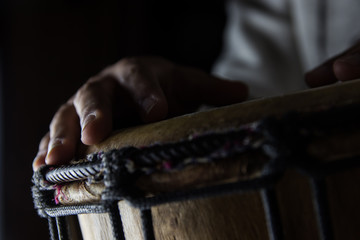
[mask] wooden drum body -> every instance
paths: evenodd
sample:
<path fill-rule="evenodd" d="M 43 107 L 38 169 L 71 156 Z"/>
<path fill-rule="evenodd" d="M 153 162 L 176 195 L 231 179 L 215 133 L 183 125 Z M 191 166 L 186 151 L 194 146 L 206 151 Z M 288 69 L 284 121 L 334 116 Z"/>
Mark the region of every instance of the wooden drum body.
<path fill-rule="evenodd" d="M 34 196 L 36 207 L 41 215 L 49 218 L 50 226 L 55 218 L 58 226 L 53 235 L 65 236 L 61 223 L 67 215 L 77 216 L 83 239 L 151 239 L 325 239 L 360 239 L 360 189 L 358 185 L 360 179 L 360 81 L 345 83 L 284 96 L 258 100 L 179 117 L 160 122 L 119 131 L 102 143 L 87 149 L 88 158 L 79 164 L 71 165 L 58 169 L 42 168 L 35 176 Z M 76 238 L 76 226 L 68 221 L 63 226 L 67 226 L 72 238 Z"/>

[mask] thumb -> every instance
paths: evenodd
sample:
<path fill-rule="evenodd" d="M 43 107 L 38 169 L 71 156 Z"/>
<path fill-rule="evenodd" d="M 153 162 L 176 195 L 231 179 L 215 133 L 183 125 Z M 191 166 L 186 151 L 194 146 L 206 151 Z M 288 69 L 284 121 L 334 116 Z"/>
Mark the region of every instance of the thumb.
<path fill-rule="evenodd" d="M 334 59 L 331 59 L 326 62 L 322 64 L 314 69 L 310 71 L 305 74 L 305 80 L 309 87 L 317 87 L 326 85 L 334 83 L 338 81 L 338 80 L 334 73 L 333 69 L 333 65 Z"/>
<path fill-rule="evenodd" d="M 360 51 L 358 50 L 354 50 L 356 51 L 351 52 L 340 58 L 335 61 L 333 65 L 334 73 L 338 80 L 343 81 L 351 80 L 353 79 L 360 78 Z"/>
<path fill-rule="evenodd" d="M 355 45 L 343 53 L 330 59 L 318 67 L 308 72 L 305 76 L 305 80 L 310 87 L 316 87 L 334 83 L 338 81 L 345 81 L 355 79 L 360 77 L 360 44 Z"/>

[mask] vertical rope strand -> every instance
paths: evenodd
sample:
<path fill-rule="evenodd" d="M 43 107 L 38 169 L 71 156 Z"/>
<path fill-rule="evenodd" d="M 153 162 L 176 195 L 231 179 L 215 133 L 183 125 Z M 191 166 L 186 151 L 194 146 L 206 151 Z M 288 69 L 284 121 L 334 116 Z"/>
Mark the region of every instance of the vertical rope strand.
<path fill-rule="evenodd" d="M 125 239 L 122 222 L 119 210 L 117 201 L 112 203 L 107 207 L 111 223 L 112 230 L 114 239 L 119 240 L 125 240 Z"/>
<path fill-rule="evenodd" d="M 50 238 L 52 240 L 57 240 L 58 238 L 57 226 L 56 219 L 52 217 L 48 217 L 47 220 L 48 218 L 48 223 Z"/>
<path fill-rule="evenodd" d="M 58 236 L 59 240 L 69 240 L 68 230 L 66 221 L 65 216 L 61 217 L 56 217 L 56 223 L 58 232 Z"/>
<path fill-rule="evenodd" d="M 311 180 L 311 186 L 313 195 L 313 199 L 314 209 L 316 213 L 317 220 L 320 237 L 321 240 L 332 240 L 334 239 L 333 234 L 330 213 L 329 206 L 327 196 L 327 189 L 325 179 L 321 177 L 312 177 Z"/>
<path fill-rule="evenodd" d="M 152 219 L 151 209 L 144 209 L 140 211 L 140 214 L 142 222 L 142 228 L 145 240 L 155 240 L 153 224 Z"/>
<path fill-rule="evenodd" d="M 275 189 L 272 187 L 270 188 L 265 188 L 261 190 L 261 194 L 265 213 L 269 237 L 269 240 L 280 240 L 284 239 L 283 234 L 283 230 L 280 213 L 278 205 L 278 202 Z"/>

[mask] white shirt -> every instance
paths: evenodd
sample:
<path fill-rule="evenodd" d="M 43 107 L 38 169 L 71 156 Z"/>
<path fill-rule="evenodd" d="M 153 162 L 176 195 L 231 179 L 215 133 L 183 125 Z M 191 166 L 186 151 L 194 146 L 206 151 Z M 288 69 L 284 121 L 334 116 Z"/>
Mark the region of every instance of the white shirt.
<path fill-rule="evenodd" d="M 215 65 L 213 70 L 213 74 L 230 79 L 243 81 L 248 84 L 251 97 L 258 97 L 282 94 L 307 88 L 304 81 L 304 73 L 310 70 L 329 58 L 340 53 L 355 43 L 360 36 L 360 0 L 229 0 L 227 4 L 227 14 L 228 18 L 224 36 L 224 45 L 222 53 Z"/>

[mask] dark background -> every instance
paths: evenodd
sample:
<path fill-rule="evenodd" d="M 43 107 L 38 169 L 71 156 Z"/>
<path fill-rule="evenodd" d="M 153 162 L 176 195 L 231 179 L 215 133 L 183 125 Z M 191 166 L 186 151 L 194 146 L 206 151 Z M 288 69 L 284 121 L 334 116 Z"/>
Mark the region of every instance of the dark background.
<path fill-rule="evenodd" d="M 3 78 L 1 83 L 2 133 L 3 144 L 1 178 L 2 188 L 2 206 L 3 236 L 5 240 L 20 239 L 48 239 L 46 221 L 39 218 L 34 210 L 30 191 L 32 170 L 31 164 L 41 138 L 47 131 L 52 116 L 60 104 L 67 100 L 83 82 L 106 66 L 125 56 L 144 55 L 158 55 L 163 56 L 177 63 L 195 66 L 209 71 L 220 50 L 223 26 L 225 22 L 223 1 L 218 0 L 206 1 L 180 1 L 112 0 L 97 1 L 93 0 L 33 0 L 29 1 L 15 0 L 0 0 L 1 27 L 0 32 L 1 55 L 0 70 Z"/>

